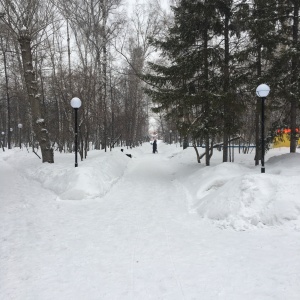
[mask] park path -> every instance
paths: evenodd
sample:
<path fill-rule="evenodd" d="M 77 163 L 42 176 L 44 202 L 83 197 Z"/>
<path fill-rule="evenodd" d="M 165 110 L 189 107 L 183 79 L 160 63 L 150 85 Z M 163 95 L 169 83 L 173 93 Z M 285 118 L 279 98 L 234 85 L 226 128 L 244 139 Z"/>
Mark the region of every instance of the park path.
<path fill-rule="evenodd" d="M 106 210 L 104 225 L 106 229 L 101 238 L 109 243 L 117 243 L 116 247 L 112 246 L 107 248 L 114 248 L 116 252 L 106 255 L 106 262 L 114 270 L 118 270 L 119 274 L 116 274 L 118 281 L 125 283 L 118 290 L 110 289 L 112 294 L 107 295 L 107 299 L 147 299 L 185 299 L 182 280 L 182 270 L 178 269 L 177 261 L 179 256 L 184 255 L 182 247 L 189 231 L 188 224 L 191 222 L 187 212 L 184 191 L 177 186 L 174 180 L 174 173 L 167 157 L 161 152 L 157 154 L 147 153 L 139 157 L 134 157 L 122 179 L 103 200 L 100 210 Z M 104 279 L 107 283 L 113 285 L 115 277 Z"/>

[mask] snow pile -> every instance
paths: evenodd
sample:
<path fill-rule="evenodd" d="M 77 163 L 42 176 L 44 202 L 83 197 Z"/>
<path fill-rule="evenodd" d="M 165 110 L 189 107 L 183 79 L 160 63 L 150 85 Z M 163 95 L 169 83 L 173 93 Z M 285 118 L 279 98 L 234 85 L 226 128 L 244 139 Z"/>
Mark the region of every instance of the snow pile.
<path fill-rule="evenodd" d="M 78 167 L 74 168 L 74 155 L 68 154 L 55 153 L 55 164 L 49 164 L 43 163 L 32 153 L 26 153 L 15 150 L 13 155 L 9 156 L 9 161 L 21 172 L 27 177 L 33 180 L 40 182 L 43 187 L 52 191 L 57 195 L 57 200 L 76 200 L 91 199 L 105 195 L 110 189 L 122 176 L 130 160 L 120 149 L 115 149 L 114 151 L 105 153 L 104 151 L 94 150 L 89 152 L 87 159 L 81 161 L 78 155 Z"/>
<path fill-rule="evenodd" d="M 167 145 L 159 141 L 158 146 L 159 155 L 168 158 L 172 163 L 176 181 L 185 191 L 188 210 L 212 221 L 222 228 L 231 227 L 237 230 L 245 230 L 249 228 L 278 225 L 299 219 L 300 211 L 299 185 L 300 177 L 300 153 L 290 154 L 287 149 L 273 149 L 268 152 L 266 158 L 266 174 L 260 174 L 260 166 L 254 167 L 253 154 L 235 154 L 235 163 L 222 163 L 222 152 L 215 152 L 210 167 L 205 167 L 204 162 L 197 164 L 193 147 L 183 150 L 177 145 Z M 148 142 L 141 147 L 122 151 L 118 148 L 107 152 L 97 150 L 89 151 L 87 160 L 79 161 L 79 168 L 74 168 L 74 154 L 55 154 L 55 164 L 43 164 L 33 153 L 14 149 L 10 154 L 2 153 L 1 158 L 11 164 L 28 178 L 40 182 L 43 188 L 50 190 L 56 194 L 58 200 L 82 200 L 103 197 L 122 176 L 127 169 L 129 163 L 144 155 L 151 155 L 151 159 L 157 157 L 152 155 L 152 146 Z M 132 154 L 133 158 L 126 157 L 126 153 Z"/>
<path fill-rule="evenodd" d="M 214 221 L 218 226 L 225 227 L 230 226 L 237 230 L 244 230 L 249 228 L 256 227 L 279 225 L 292 220 L 298 220 L 300 213 L 299 183 L 300 179 L 300 153 L 293 154 L 284 154 L 279 156 L 271 157 L 266 163 L 266 174 L 260 174 L 260 166 L 253 168 L 253 160 L 243 164 L 229 163 L 222 163 L 215 166 L 207 167 L 202 166 L 182 182 L 190 195 L 189 207 L 190 211 L 198 213 L 203 218 L 207 218 Z M 276 154 L 276 151 L 270 151 L 269 155 Z"/>

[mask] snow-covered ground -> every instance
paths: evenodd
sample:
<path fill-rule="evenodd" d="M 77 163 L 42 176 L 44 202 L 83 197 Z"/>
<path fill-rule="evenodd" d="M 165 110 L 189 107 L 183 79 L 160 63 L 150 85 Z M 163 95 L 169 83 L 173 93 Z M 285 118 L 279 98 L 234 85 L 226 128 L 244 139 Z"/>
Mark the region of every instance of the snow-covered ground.
<path fill-rule="evenodd" d="M 175 145 L 158 144 L 158 154 L 152 154 L 151 145 L 147 143 L 138 148 L 124 151 L 133 155 L 132 160 L 117 148 L 110 152 L 91 150 L 87 159 L 79 163 L 79 168 L 74 168 L 74 154 L 55 153 L 55 164 L 42 164 L 35 154 L 17 148 L 0 153 L 0 300 L 62 300 L 143 299 L 250 300 L 300 300 L 300 153 L 290 154 L 286 148 L 270 150 L 266 156 L 266 174 L 260 174 L 260 166 L 254 167 L 254 153 L 240 155 L 236 149 L 233 163 L 222 163 L 222 152 L 215 151 L 210 168 L 197 163 L 193 148 L 183 150 Z"/>

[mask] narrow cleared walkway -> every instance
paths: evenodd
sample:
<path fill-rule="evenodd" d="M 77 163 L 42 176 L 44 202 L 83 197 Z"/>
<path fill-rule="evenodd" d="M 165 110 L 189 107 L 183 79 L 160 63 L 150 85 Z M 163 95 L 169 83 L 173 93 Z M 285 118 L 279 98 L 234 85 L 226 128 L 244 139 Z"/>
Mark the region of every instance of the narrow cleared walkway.
<path fill-rule="evenodd" d="M 120 244 L 114 255 L 117 255 L 118 259 L 123 266 L 120 270 L 120 279 L 127 282 L 122 291 L 113 291 L 110 296 L 120 300 L 122 295 L 126 295 L 130 299 L 185 299 L 180 270 L 177 270 L 177 259 L 173 256 L 176 251 L 172 234 L 177 233 L 177 238 L 186 236 L 185 228 L 188 222 L 183 192 L 175 186 L 171 170 L 167 160 L 158 155 L 149 154 L 133 162 L 123 179 L 104 199 L 108 218 L 112 218 L 110 225 L 112 232 L 111 238 L 108 234 L 105 238 L 117 239 Z M 123 194 L 121 190 L 130 191 L 130 194 Z M 118 218 L 114 223 L 113 218 Z M 112 263 L 116 260 L 112 257 Z"/>

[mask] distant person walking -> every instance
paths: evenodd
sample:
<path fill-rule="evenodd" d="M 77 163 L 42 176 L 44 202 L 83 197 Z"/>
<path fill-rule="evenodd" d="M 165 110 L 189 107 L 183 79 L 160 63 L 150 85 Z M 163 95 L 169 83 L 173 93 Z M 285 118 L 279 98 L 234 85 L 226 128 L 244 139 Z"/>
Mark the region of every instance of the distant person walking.
<path fill-rule="evenodd" d="M 153 153 L 154 155 L 157 151 L 157 143 L 156 138 L 153 143 Z"/>

